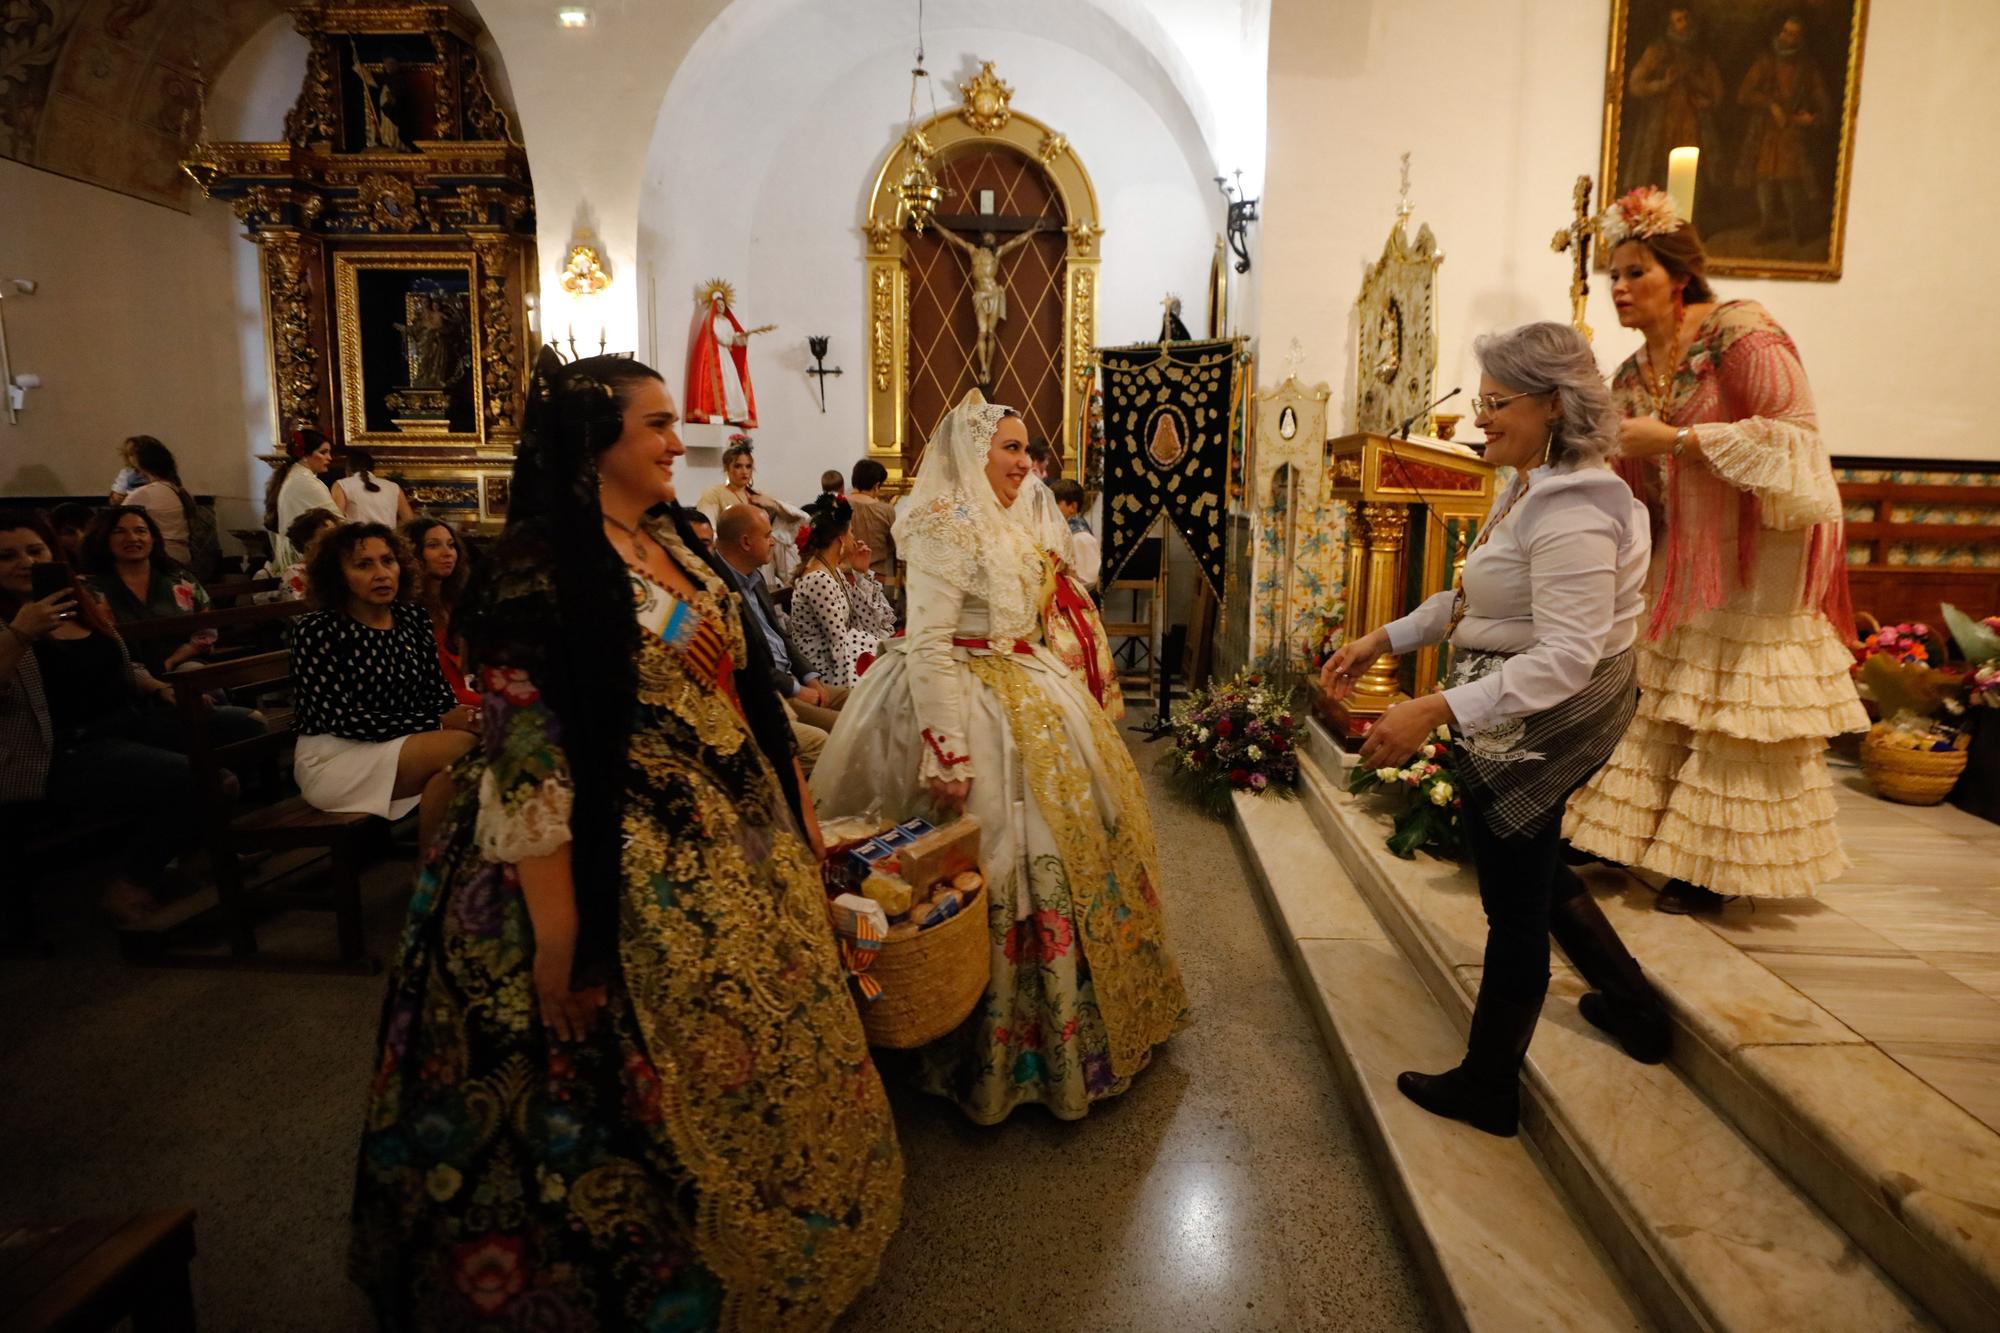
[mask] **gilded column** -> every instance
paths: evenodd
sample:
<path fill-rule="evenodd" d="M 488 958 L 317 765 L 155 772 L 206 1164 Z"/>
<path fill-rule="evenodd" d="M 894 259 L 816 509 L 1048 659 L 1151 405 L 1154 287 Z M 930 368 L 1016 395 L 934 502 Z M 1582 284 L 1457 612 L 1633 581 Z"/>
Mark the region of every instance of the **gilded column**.
<path fill-rule="evenodd" d="M 1367 634 L 1400 616 L 1402 560 L 1409 522 L 1408 508 L 1400 504 L 1371 502 L 1360 505 L 1359 526 L 1365 529 L 1361 600 L 1362 616 L 1353 633 Z M 1351 714 L 1375 715 L 1385 711 L 1400 694 L 1398 657 L 1384 653 L 1356 684 L 1346 706 Z"/>
<path fill-rule="evenodd" d="M 508 288 L 508 277 L 519 242 L 502 233 L 475 234 L 470 238 L 478 260 L 479 280 L 479 309 L 482 322 L 482 375 L 484 430 L 487 446 L 512 452 L 520 433 L 521 387 L 523 375 L 520 347 L 514 329 L 513 311 L 516 303 Z"/>
<path fill-rule="evenodd" d="M 888 471 L 888 488 L 892 494 L 905 489 L 904 441 L 904 412 L 906 344 L 906 279 L 901 262 L 903 249 L 900 231 L 887 221 L 872 221 L 863 228 L 868 238 L 866 269 L 868 389 L 868 454 Z"/>
<path fill-rule="evenodd" d="M 321 357 L 314 337 L 312 271 L 318 262 L 319 242 L 290 228 L 266 228 L 255 235 L 262 249 L 264 287 L 270 340 L 272 399 L 280 437 L 301 426 L 324 428 Z"/>

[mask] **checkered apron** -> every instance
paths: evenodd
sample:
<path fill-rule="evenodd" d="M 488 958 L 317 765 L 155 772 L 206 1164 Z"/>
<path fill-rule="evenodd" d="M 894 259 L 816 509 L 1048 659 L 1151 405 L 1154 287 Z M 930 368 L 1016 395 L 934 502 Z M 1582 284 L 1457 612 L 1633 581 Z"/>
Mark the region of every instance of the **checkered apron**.
<path fill-rule="evenodd" d="M 1505 839 L 1538 832 L 1548 819 L 1559 816 L 1566 799 L 1606 762 L 1630 723 L 1638 703 L 1636 656 L 1632 649 L 1602 660 L 1582 690 L 1551 708 L 1470 734 L 1458 733 L 1457 769 L 1461 784 L 1470 790 L 1492 833 Z M 1496 672 L 1513 654 L 1460 648 L 1454 650 L 1450 685 L 1470 683 Z"/>

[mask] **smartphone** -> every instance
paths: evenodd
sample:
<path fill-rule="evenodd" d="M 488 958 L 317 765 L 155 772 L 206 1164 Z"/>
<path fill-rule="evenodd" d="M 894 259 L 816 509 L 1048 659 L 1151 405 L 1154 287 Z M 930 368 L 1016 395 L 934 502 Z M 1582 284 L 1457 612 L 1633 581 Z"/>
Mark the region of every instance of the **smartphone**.
<path fill-rule="evenodd" d="M 41 600 L 56 593 L 73 590 L 73 572 L 67 563 L 55 561 L 37 563 L 31 567 L 31 595 L 34 600 Z"/>

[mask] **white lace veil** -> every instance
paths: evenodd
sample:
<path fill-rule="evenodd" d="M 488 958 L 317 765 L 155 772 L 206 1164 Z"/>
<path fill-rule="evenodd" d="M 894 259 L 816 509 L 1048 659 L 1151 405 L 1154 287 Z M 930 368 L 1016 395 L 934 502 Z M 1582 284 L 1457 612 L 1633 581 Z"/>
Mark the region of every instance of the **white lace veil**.
<path fill-rule="evenodd" d="M 1050 487 L 1036 475 L 1031 472 L 1023 485 L 1014 505 L 1006 511 L 1008 516 L 1025 527 L 1038 549 L 1053 552 L 1066 567 L 1073 569 L 1075 562 L 1070 528 Z"/>
<path fill-rule="evenodd" d="M 1038 617 L 1042 566 L 1029 524 L 1015 518 L 999 500 L 984 472 L 995 429 L 1011 409 L 986 402 L 975 389 L 944 417 L 929 441 L 909 497 L 899 506 L 892 533 L 901 560 L 988 604 L 994 634 L 1024 635 Z"/>

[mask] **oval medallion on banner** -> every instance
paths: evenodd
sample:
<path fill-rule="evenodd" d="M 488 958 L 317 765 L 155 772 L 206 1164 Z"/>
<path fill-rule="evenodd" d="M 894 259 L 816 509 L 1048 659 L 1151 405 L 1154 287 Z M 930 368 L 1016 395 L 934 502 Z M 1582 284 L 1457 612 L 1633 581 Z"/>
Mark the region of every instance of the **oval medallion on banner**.
<path fill-rule="evenodd" d="M 1162 406 L 1156 410 L 1149 425 L 1147 451 L 1152 463 L 1163 469 L 1174 467 L 1187 455 L 1185 428 L 1177 408 L 1170 406 Z"/>

